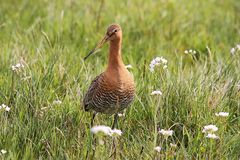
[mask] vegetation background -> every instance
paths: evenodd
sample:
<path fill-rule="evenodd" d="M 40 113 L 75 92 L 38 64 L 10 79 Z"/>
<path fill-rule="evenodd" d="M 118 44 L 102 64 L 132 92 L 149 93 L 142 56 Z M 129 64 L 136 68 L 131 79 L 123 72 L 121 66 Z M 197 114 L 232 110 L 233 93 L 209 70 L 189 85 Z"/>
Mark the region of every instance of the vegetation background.
<path fill-rule="evenodd" d="M 0 159 L 85 159 L 88 154 L 88 159 L 108 159 L 111 153 L 112 137 L 95 137 L 99 140 L 93 145 L 90 130 L 91 114 L 84 111 L 81 105 L 81 101 L 92 79 L 106 68 L 107 60 L 107 45 L 98 53 L 83 62 L 83 57 L 90 51 L 104 34 L 108 25 L 114 22 L 119 23 L 123 30 L 123 46 L 122 51 L 124 62 L 133 66 L 130 70 L 134 76 L 137 89 L 135 101 L 119 121 L 119 127 L 123 132 L 122 136 L 117 138 L 117 146 L 116 159 L 240 159 L 240 53 L 236 46 L 240 41 L 240 0 L 210 0 L 206 1 L 196 0 L 126 0 L 98 1 L 60 0 L 56 1 L 44 0 L 0 0 L 0 104 L 6 104 L 12 109 L 8 112 L 0 109 L 0 149 L 7 150 L 5 154 L 0 153 Z M 149 71 L 149 65 L 152 59 L 158 56 L 162 56 L 168 60 L 168 70 L 163 70 L 161 66 L 156 67 L 153 73 Z M 216 133 L 220 139 L 208 139 L 202 131 L 203 125 L 215 124 L 219 129 Z M 95 125 L 111 125 L 113 117 L 105 115 L 98 115 L 95 121 Z M 160 129 L 171 129 L 175 132 L 172 137 L 165 139 L 156 131 Z M 11 66 L 20 62 L 25 66 L 21 71 L 17 72 L 12 71 Z M 224 118 L 216 117 L 215 113 L 220 111 L 229 112 L 229 116 Z M 161 90 L 163 95 L 151 96 L 153 90 Z M 162 147 L 162 151 L 158 154 L 153 148 L 158 145 Z M 196 54 L 185 54 L 184 50 L 195 50 Z M 235 54 L 229 53 L 232 47 L 236 48 Z M 178 144 L 176 148 L 171 148 L 170 143 Z M 61 100 L 61 104 L 52 103 L 56 100 Z"/>

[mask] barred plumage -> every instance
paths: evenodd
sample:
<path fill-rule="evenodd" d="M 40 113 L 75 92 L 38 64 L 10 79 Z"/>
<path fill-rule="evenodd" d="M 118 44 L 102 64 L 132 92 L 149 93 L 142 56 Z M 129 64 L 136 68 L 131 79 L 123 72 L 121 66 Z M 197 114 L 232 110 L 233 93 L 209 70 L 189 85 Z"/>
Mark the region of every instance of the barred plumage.
<path fill-rule="evenodd" d="M 93 110 L 97 112 L 111 114 L 119 112 L 126 108 L 133 101 L 134 97 L 134 84 L 123 84 L 120 79 L 119 82 L 114 84 L 110 84 L 113 86 L 109 87 L 108 85 L 112 82 L 108 80 L 107 79 L 104 72 L 94 79 L 90 86 L 90 87 L 84 99 L 84 105 L 85 111 Z M 125 87 L 120 87 L 123 86 Z"/>

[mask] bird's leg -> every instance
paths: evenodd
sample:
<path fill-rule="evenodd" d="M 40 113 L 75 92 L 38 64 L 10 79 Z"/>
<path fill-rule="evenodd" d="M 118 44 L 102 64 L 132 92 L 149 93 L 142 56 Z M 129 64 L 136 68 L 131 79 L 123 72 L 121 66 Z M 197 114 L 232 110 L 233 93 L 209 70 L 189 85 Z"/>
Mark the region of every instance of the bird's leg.
<path fill-rule="evenodd" d="M 111 158 L 113 156 L 115 160 L 116 158 L 117 149 L 116 144 L 116 137 L 113 137 L 113 142 L 112 147 L 111 151 L 112 149 L 112 155 L 111 153 L 109 158 Z M 115 129 L 117 124 L 118 115 L 117 112 L 114 116 L 114 121 L 112 127 L 112 129 Z"/>
<path fill-rule="evenodd" d="M 97 113 L 95 112 L 94 111 L 92 116 L 91 123 L 91 128 L 93 125 L 94 119 Z"/>
<path fill-rule="evenodd" d="M 118 116 L 117 112 L 114 116 L 114 121 L 112 127 L 112 129 L 115 129 L 117 125 Z"/>
<path fill-rule="evenodd" d="M 115 110 L 116 112 L 114 116 L 114 121 L 112 127 L 112 129 L 116 129 L 115 128 L 117 124 L 118 115 L 119 103 L 119 98 L 117 95 L 116 99 L 117 98 L 116 106 Z"/>
<path fill-rule="evenodd" d="M 93 159 L 95 154 L 96 139 L 94 136 L 94 134 L 92 138 L 92 139 L 90 143 L 91 143 L 93 153 L 90 159 Z M 97 113 L 95 112 L 93 112 L 91 121 L 91 125 L 90 128 L 93 127 L 94 118 L 96 117 Z M 89 151 L 88 149 L 86 155 L 85 159 L 88 159 Z"/>

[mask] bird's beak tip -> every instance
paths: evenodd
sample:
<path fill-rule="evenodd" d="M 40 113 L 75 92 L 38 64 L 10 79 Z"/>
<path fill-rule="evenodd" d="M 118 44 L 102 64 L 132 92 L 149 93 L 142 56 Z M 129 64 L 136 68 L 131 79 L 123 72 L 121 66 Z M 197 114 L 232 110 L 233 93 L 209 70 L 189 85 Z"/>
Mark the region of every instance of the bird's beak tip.
<path fill-rule="evenodd" d="M 102 47 L 105 42 L 107 42 L 109 37 L 106 35 L 97 45 L 91 52 L 90 51 L 88 55 L 84 57 L 84 61 L 92 54 L 98 49 Z"/>

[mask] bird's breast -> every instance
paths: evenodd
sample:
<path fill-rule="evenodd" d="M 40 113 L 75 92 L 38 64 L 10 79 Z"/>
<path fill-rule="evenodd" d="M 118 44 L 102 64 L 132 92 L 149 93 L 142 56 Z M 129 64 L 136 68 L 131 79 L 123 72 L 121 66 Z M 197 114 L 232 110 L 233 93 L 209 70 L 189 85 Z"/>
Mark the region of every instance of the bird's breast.
<path fill-rule="evenodd" d="M 135 88 L 133 79 L 130 73 L 124 74 L 126 75 L 120 74 L 115 74 L 113 72 L 111 76 L 110 76 L 106 74 L 105 73 L 99 82 L 99 89 L 95 96 L 94 100 L 95 99 L 97 103 L 94 105 L 99 109 L 98 111 L 106 113 L 112 113 L 120 111 L 127 107 L 133 101 L 135 92 Z"/>

